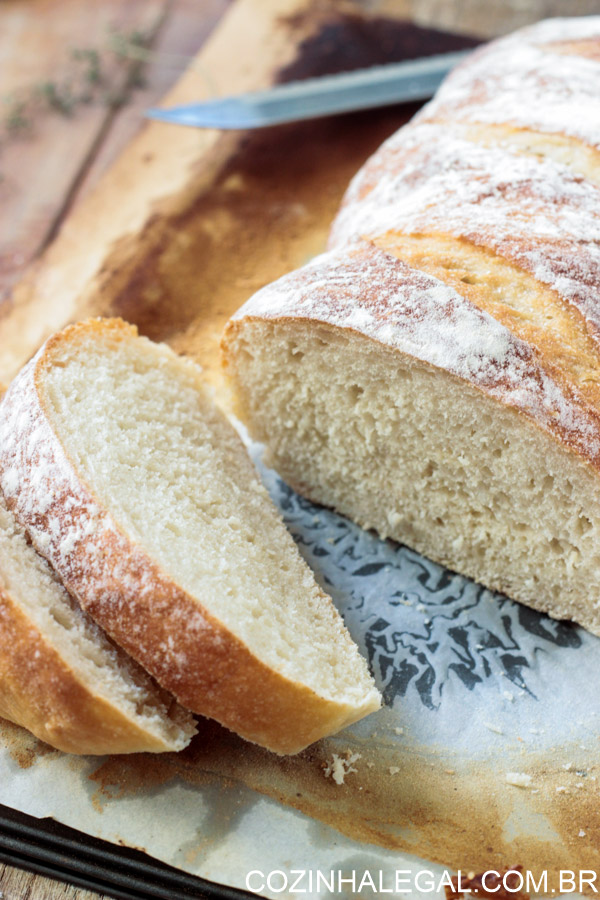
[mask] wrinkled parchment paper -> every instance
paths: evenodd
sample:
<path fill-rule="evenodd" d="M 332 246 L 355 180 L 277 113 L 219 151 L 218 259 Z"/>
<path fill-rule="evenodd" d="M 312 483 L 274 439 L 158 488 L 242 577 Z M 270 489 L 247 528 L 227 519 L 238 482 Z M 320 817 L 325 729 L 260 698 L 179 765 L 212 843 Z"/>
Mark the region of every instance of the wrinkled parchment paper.
<path fill-rule="evenodd" d="M 0 753 L 0 802 L 35 816 L 49 816 L 92 835 L 143 849 L 156 858 L 219 883 L 246 889 L 249 872 L 318 870 L 362 874 L 366 868 L 385 888 L 394 885 L 396 869 L 405 872 L 406 897 L 434 896 L 413 886 L 416 873 L 426 868 L 440 877 L 445 867 L 423 861 L 429 857 L 453 867 L 513 865 L 598 868 L 599 824 L 595 757 L 600 726 L 600 641 L 575 626 L 551 620 L 441 568 L 408 549 L 377 538 L 345 520 L 302 499 L 260 463 L 260 447 L 250 446 L 263 478 L 305 558 L 334 599 L 371 666 L 385 697 L 386 708 L 290 763 L 253 748 L 248 759 L 242 741 L 214 743 L 187 763 L 186 778 L 168 774 L 169 763 L 157 757 L 115 760 L 70 757 L 35 746 L 16 727 L 3 728 Z M 259 892 L 267 897 L 296 897 L 278 878 Z M 341 892 L 309 891 L 307 878 L 299 882 L 305 896 L 352 896 L 350 882 Z M 250 877 L 250 887 L 259 888 L 265 879 L 259 873 Z M 380 894 L 364 886 L 359 896 Z"/>

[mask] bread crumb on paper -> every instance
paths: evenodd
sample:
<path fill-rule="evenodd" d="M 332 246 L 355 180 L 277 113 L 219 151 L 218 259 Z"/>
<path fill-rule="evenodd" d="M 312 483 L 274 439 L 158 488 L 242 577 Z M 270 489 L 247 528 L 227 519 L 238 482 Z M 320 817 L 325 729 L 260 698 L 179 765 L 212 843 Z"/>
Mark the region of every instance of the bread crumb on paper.
<path fill-rule="evenodd" d="M 499 735 L 503 735 L 504 731 L 497 725 L 493 723 L 488 722 L 484 722 L 484 727 L 490 731 L 495 733 Z"/>
<path fill-rule="evenodd" d="M 361 758 L 361 754 L 348 751 L 345 757 L 340 756 L 337 754 L 332 754 L 332 760 L 325 765 L 324 774 L 326 778 L 331 777 L 337 785 L 341 785 L 345 783 L 345 777 L 349 774 L 357 771 L 353 764 Z"/>
<path fill-rule="evenodd" d="M 506 782 L 511 785 L 522 788 L 526 788 L 530 786 L 532 781 L 532 776 L 526 773 L 514 772 L 507 772 L 505 776 Z"/>

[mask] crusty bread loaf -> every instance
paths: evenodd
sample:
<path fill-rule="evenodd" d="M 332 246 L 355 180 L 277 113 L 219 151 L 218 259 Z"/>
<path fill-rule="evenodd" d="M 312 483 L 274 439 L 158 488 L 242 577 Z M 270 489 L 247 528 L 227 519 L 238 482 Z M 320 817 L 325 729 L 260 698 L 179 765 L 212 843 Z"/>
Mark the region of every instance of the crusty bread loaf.
<path fill-rule="evenodd" d="M 0 715 L 28 729 L 39 738 L 56 748 L 70 753 L 91 754 L 176 751 L 186 746 L 195 732 L 192 716 L 184 710 L 121 650 L 112 643 L 69 596 L 48 565 L 36 552 L 0 497 Z"/>
<path fill-rule="evenodd" d="M 121 320 L 93 320 L 71 327 L 51 338 L 11 385 L 0 407 L 0 468 L 2 489 L 13 512 L 68 588 L 101 626 L 189 709 L 216 719 L 249 739 L 281 753 L 293 752 L 378 708 L 381 700 L 365 664 L 329 597 L 317 585 L 265 491 L 236 432 L 207 396 L 196 365 L 143 338 Z"/>
<path fill-rule="evenodd" d="M 224 339 L 225 361 L 237 395 L 238 412 L 254 436 L 268 445 L 273 464 L 296 489 L 478 581 L 555 616 L 569 617 L 600 634 L 600 164 L 600 17 L 543 22 L 482 49 L 456 71 L 414 121 L 388 140 L 353 180 L 332 230 L 330 252 L 256 294 L 228 325 Z"/>

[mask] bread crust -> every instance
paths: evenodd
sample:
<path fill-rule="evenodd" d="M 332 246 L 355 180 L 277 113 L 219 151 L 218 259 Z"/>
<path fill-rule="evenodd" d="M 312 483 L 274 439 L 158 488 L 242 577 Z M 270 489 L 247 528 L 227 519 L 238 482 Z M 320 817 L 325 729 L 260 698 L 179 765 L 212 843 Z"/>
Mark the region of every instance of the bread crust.
<path fill-rule="evenodd" d="M 600 320 L 598 313 L 600 192 L 596 184 L 547 154 L 551 137 L 591 149 L 598 173 L 600 139 L 595 111 L 584 122 L 569 112 L 585 100 L 596 109 L 600 51 L 600 17 L 546 20 L 477 50 L 447 78 L 430 104 L 379 148 L 352 180 L 330 233 L 330 252 L 258 292 L 229 320 L 222 341 L 223 364 L 234 370 L 234 342 L 246 319 L 297 322 L 300 318 L 358 334 L 407 353 L 463 379 L 523 414 L 595 469 L 600 466 L 600 380 L 597 375 Z M 542 148 L 511 147 L 511 128 L 544 138 Z M 452 353 L 446 353 L 447 323 L 458 316 L 463 324 L 452 333 Z M 526 297 L 518 307 L 509 295 L 511 278 Z M 470 265 L 485 270 L 481 277 L 470 277 Z M 481 364 L 469 366 L 468 357 L 478 353 Z M 493 330 L 496 343 L 490 351 L 488 336 Z M 562 91 L 570 104 L 557 104 Z M 504 267 L 494 282 L 494 267 Z"/>
<path fill-rule="evenodd" d="M 275 672 L 252 654 L 248 647 L 175 582 L 145 551 L 128 537 L 77 472 L 72 459 L 53 430 L 48 410 L 44 406 L 40 384 L 56 348 L 89 332 L 110 330 L 114 339 L 125 340 L 137 335 L 137 330 L 119 320 L 94 320 L 74 325 L 50 339 L 14 381 L 0 407 L 0 471 L 4 495 L 13 514 L 28 531 L 37 550 L 47 558 L 67 588 L 100 626 L 188 709 L 217 720 L 252 741 L 262 744 L 279 753 L 294 753 L 323 736 L 334 732 L 379 707 L 376 690 L 360 707 L 327 700 L 305 686 Z"/>
<path fill-rule="evenodd" d="M 85 686 L 43 634 L 18 606 L 7 590 L 0 588 L 0 716 L 26 728 L 41 740 L 66 753 L 96 755 L 147 752 L 166 752 L 177 749 L 175 745 L 152 735 L 114 705 Z"/>
<path fill-rule="evenodd" d="M 243 332 L 244 324 L 253 320 L 292 324 L 307 322 L 378 343 L 385 351 L 398 351 L 469 381 L 482 391 L 516 410 L 596 469 L 600 469 L 600 414 L 537 348 L 513 335 L 509 328 L 445 284 L 413 268 L 368 241 L 361 241 L 315 258 L 309 265 L 260 290 L 228 321 L 221 343 L 223 365 L 231 376 L 242 420 L 251 425 L 239 401 L 243 393 L 240 376 L 236 369 L 236 341 Z M 479 358 L 473 366 L 472 354 L 480 336 Z M 444 328 L 444 352 L 440 354 L 440 328 Z M 356 318 L 357 311 L 366 315 Z"/>
<path fill-rule="evenodd" d="M 478 122 L 487 124 L 505 123 L 541 134 L 565 135 L 575 145 L 580 143 L 598 151 L 600 144 L 598 133 L 598 63 L 600 59 L 600 15 L 565 18 L 550 18 L 518 30 L 478 49 L 446 78 L 433 99 L 418 114 L 418 121 L 445 120 L 449 122 Z"/>

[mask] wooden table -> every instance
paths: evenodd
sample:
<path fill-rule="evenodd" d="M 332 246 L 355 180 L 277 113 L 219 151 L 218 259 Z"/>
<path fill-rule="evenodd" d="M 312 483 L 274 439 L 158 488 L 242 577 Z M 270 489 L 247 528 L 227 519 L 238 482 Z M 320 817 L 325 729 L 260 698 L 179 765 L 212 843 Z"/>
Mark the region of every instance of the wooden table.
<path fill-rule="evenodd" d="M 2 894 L 3 900 L 100 900 L 101 895 L 82 890 L 21 870 L 0 864 L 0 890 Z"/>
<path fill-rule="evenodd" d="M 214 27 L 231 0 L 150 0 L 8 0 L 0 5 L 0 235 L 0 298 L 8 299 L 13 284 L 46 247 L 69 212 L 87 194 L 141 124 L 141 112 L 167 91 Z M 532 0 L 527 4 L 513 0 L 465 0 L 460 5 L 450 0 L 380 0 L 376 11 L 394 10 L 419 23 L 491 37 L 548 15 L 598 13 L 598 0 Z M 98 895 L 0 864 L 0 900 L 94 900 Z"/>

